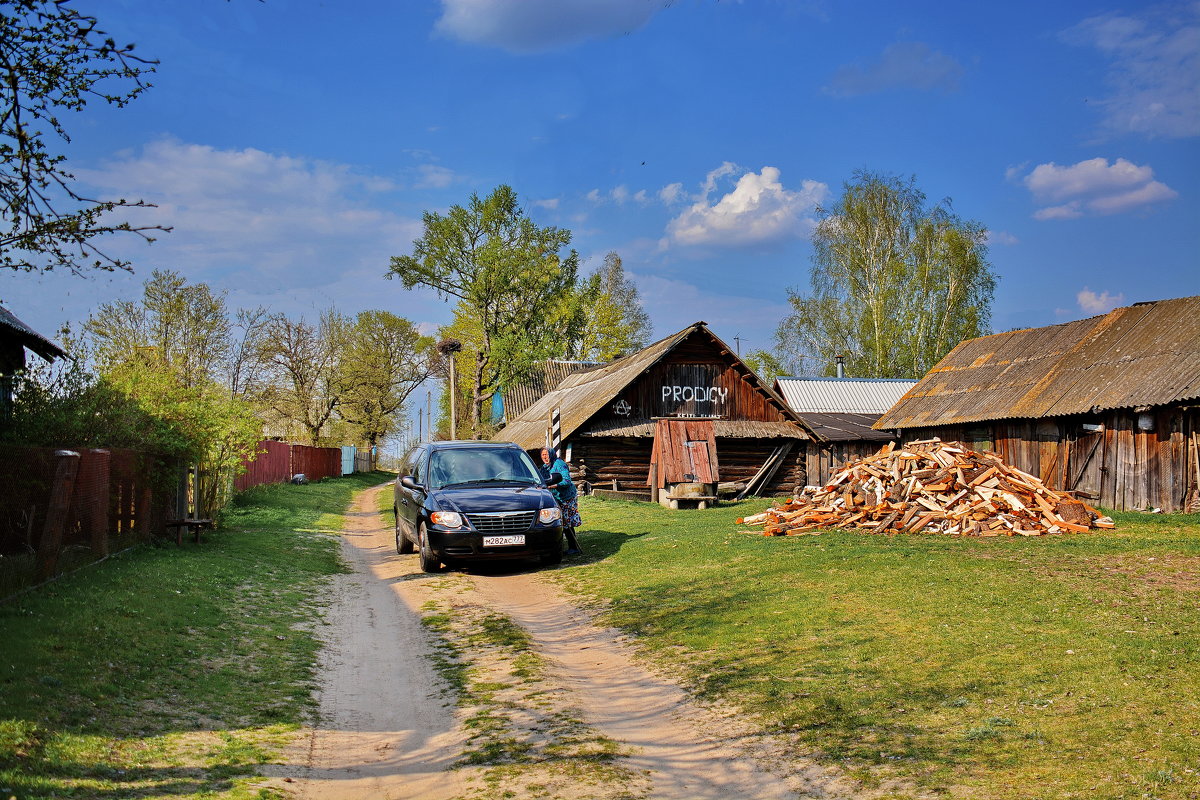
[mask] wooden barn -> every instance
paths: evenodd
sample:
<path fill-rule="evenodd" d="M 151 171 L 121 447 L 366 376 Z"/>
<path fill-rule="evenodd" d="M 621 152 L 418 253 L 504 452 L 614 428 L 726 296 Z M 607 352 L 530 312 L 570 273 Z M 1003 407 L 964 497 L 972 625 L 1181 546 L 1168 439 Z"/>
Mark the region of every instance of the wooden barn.
<path fill-rule="evenodd" d="M 806 468 L 808 484 L 825 485 L 831 475 L 847 463 L 875 453 L 882 447 L 898 438 L 894 431 L 873 429 L 873 424 L 918 382 L 910 379 L 798 377 L 782 376 L 776 379 L 773 388 L 818 438 L 807 447 Z"/>
<path fill-rule="evenodd" d="M 1166 511 L 1196 510 L 1200 458 L 1200 296 L 1135 304 L 1095 317 L 1059 325 L 1007 332 L 965 341 L 947 355 L 874 426 L 878 429 L 895 429 L 905 441 L 934 437 L 963 441 L 977 449 L 995 451 L 1009 463 L 1038 476 L 1054 489 L 1075 491 L 1105 507 L 1121 510 L 1156 508 Z"/>
<path fill-rule="evenodd" d="M 790 494 L 797 484 L 803 484 L 806 445 L 814 435 L 776 393 L 765 384 L 701 321 L 630 356 L 569 375 L 495 435 L 496 440 L 514 441 L 531 452 L 543 447 L 551 411 L 560 410 L 562 449 L 574 471 L 594 486 L 650 495 L 652 487 L 664 489 L 689 477 L 696 483 L 745 483 L 754 495 Z M 655 466 L 655 480 L 651 480 L 652 462 Z"/>

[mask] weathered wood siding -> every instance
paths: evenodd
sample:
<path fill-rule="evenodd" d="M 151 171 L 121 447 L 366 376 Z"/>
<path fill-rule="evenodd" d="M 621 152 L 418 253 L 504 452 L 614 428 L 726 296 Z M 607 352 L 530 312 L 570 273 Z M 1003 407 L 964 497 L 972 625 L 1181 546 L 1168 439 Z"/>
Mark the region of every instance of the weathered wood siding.
<path fill-rule="evenodd" d="M 1050 488 L 1079 491 L 1107 509 L 1138 510 L 1154 507 L 1167 511 L 1182 511 L 1197 488 L 1198 452 L 1200 445 L 1200 414 L 1195 407 L 1157 407 L 1143 414 L 1126 409 L 1094 415 L 1037 420 L 1013 420 L 980 425 L 904 429 L 904 442 L 936 436 L 944 440 L 960 440 L 975 448 L 994 451 L 1008 463 L 1041 478 Z M 1104 425 L 1101 431 L 1087 431 L 1083 425 Z"/>
<path fill-rule="evenodd" d="M 807 445 L 807 451 L 805 455 L 805 472 L 807 484 L 824 486 L 828 483 L 832 475 L 848 463 L 877 453 L 883 445 L 876 441 L 843 441 L 820 444 L 809 441 Z"/>

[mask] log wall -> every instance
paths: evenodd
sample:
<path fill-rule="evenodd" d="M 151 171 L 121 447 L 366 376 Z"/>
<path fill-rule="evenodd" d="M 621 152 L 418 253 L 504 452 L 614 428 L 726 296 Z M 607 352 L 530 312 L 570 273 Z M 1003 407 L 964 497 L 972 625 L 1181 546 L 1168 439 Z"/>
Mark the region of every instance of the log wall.
<path fill-rule="evenodd" d="M 1189 510 L 1189 499 L 1196 497 L 1200 464 L 1200 410 L 1178 406 L 1154 408 L 1144 414 L 1125 409 L 1084 417 L 1078 416 L 1039 420 L 1013 420 L 977 425 L 965 425 L 903 430 L 904 442 L 934 437 L 963 441 L 974 448 L 994 451 L 1010 464 L 1039 477 L 1052 489 L 1077 491 L 1106 508 L 1121 510 L 1156 508 L 1169 512 Z M 1088 431 L 1083 425 L 1103 425 L 1100 431 Z"/>

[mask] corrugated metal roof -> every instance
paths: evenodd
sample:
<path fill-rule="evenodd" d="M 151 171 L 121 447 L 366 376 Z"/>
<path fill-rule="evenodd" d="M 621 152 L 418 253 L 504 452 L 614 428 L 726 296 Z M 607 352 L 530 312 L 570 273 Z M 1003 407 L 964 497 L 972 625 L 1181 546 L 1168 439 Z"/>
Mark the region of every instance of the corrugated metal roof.
<path fill-rule="evenodd" d="M 965 341 L 953 350 L 876 423 L 876 428 L 904 428 L 956 424 L 988 420 L 1051 417 L 1112 409 L 1160 405 L 1200 398 L 1200 297 L 1189 297 L 1121 307 L 1104 315 L 1058 325 L 1009 332 Z"/>
<path fill-rule="evenodd" d="M 0 327 L 6 328 L 16 334 L 22 345 L 33 351 L 47 361 L 52 361 L 57 357 L 65 356 L 65 352 L 55 344 L 29 327 L 14 315 L 0 305 Z"/>
<path fill-rule="evenodd" d="M 888 431 L 874 430 L 872 426 L 880 415 L 876 414 L 828 413 L 803 413 L 802 418 L 814 431 L 824 439 L 830 441 L 870 441 L 887 442 L 896 438 Z"/>
<path fill-rule="evenodd" d="M 519 416 L 541 397 L 556 386 L 568 375 L 601 365 L 603 362 L 548 360 L 528 379 L 512 387 L 503 394 L 504 412 L 506 419 L 513 419 Z"/>
<path fill-rule="evenodd" d="M 544 442 L 548 416 L 554 408 L 560 408 L 561 430 L 564 439 L 568 438 L 637 378 L 693 333 L 703 332 L 725 351 L 733 352 L 700 321 L 651 345 L 638 352 L 601 366 L 568 375 L 552 390 L 544 395 L 522 414 L 512 419 L 492 439 L 515 442 L 528 451 L 540 447 Z M 784 414 L 790 414 L 785 402 L 766 386 L 760 388 L 776 399 Z M 746 380 L 759 381 L 752 371 L 747 370 Z"/>
<path fill-rule="evenodd" d="M 916 380 L 904 379 L 779 377 L 775 384 L 776 391 L 781 394 L 795 412 L 802 415 L 810 413 L 844 413 L 880 415 L 887 411 L 910 389 L 917 384 Z"/>

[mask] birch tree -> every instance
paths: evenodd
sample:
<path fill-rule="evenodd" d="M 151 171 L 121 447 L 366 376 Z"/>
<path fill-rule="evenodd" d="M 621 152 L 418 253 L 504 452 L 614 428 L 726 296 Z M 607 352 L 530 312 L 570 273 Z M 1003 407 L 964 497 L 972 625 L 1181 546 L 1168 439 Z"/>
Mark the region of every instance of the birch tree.
<path fill-rule="evenodd" d="M 577 347 L 578 357 L 586 360 L 607 361 L 638 351 L 649 343 L 652 332 L 651 320 L 643 307 L 636 286 L 625 273 L 620 255 L 610 251 L 604 258 L 603 265 L 593 272 L 583 281 L 579 292 L 582 309 L 582 326 Z"/>
<path fill-rule="evenodd" d="M 958 218 L 947 199 L 929 208 L 913 177 L 904 178 L 859 170 L 844 187 L 840 199 L 830 208 L 818 208 L 809 291 L 787 290 L 792 311 L 777 328 L 776 341 L 781 357 L 799 374 L 835 375 L 835 356 L 844 355 L 850 376 L 919 378 L 960 341 L 987 333 L 996 277 L 987 258 L 986 229 L 980 222 Z"/>

